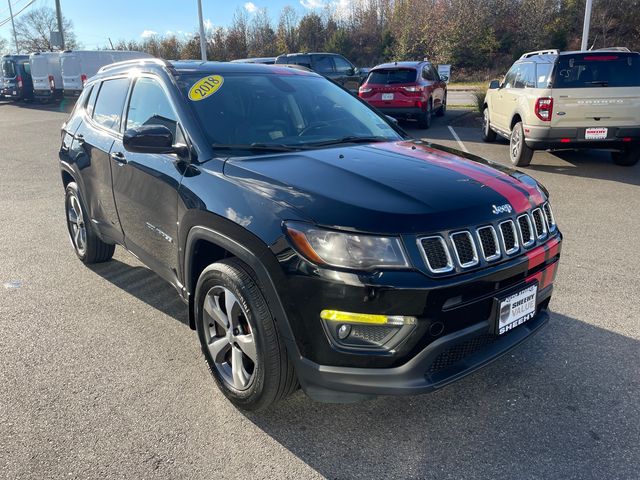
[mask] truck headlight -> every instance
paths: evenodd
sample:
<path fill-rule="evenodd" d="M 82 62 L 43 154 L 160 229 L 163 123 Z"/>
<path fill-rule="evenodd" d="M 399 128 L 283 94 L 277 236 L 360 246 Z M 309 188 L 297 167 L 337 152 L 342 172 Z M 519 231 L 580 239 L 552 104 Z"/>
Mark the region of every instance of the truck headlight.
<path fill-rule="evenodd" d="M 400 239 L 396 237 L 369 235 L 328 230 L 297 222 L 290 222 L 285 225 L 288 236 L 298 252 L 313 263 L 349 269 L 366 270 L 377 268 L 407 268 L 409 265 Z"/>

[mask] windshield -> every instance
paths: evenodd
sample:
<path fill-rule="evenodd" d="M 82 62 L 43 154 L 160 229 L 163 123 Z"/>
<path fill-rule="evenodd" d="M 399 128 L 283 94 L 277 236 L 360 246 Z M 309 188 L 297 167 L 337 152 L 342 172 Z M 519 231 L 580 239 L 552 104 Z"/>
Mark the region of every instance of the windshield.
<path fill-rule="evenodd" d="M 349 93 L 321 77 L 304 74 L 226 74 L 222 77 L 212 74 L 208 77 L 201 73 L 197 75 L 184 75 L 179 78 L 179 84 L 188 102 L 195 112 L 211 144 L 221 146 L 251 145 L 261 147 L 270 146 L 282 148 L 313 148 L 338 143 L 397 140 L 403 139 L 384 119 Z M 202 96 L 199 86 L 203 80 L 214 77 L 217 86 L 211 94 L 207 86 Z"/>
<path fill-rule="evenodd" d="M 553 88 L 583 88 L 606 87 L 623 87 L 640 86 L 640 55 L 615 52 L 594 52 L 574 55 L 563 55 L 559 57 Z"/>
<path fill-rule="evenodd" d="M 2 73 L 5 78 L 12 78 L 16 76 L 15 63 L 11 60 L 5 60 L 2 64 Z"/>
<path fill-rule="evenodd" d="M 378 70 L 371 71 L 367 80 L 367 83 L 374 84 L 382 84 L 386 85 L 393 84 L 414 83 L 416 80 L 417 73 L 415 69 L 376 69 Z"/>

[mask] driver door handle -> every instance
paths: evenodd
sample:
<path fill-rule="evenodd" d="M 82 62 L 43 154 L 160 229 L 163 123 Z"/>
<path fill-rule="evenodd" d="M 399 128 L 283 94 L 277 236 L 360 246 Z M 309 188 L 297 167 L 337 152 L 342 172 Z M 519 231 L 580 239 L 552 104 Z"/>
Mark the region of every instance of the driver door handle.
<path fill-rule="evenodd" d="M 122 152 L 115 152 L 110 155 L 110 156 L 119 166 L 123 166 L 123 165 L 127 164 L 127 160 L 125 156 Z"/>

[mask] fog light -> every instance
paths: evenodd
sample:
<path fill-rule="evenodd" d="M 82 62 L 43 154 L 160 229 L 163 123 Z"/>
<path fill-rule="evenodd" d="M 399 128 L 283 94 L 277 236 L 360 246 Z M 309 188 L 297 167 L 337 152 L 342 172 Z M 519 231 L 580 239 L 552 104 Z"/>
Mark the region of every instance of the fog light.
<path fill-rule="evenodd" d="M 351 326 L 346 324 L 342 324 L 338 329 L 338 330 L 337 334 L 339 339 L 343 340 L 348 336 L 351 331 Z"/>
<path fill-rule="evenodd" d="M 320 316 L 323 320 L 347 323 L 363 324 L 396 326 L 411 325 L 415 325 L 417 321 L 416 317 L 396 315 L 391 316 L 374 314 L 367 314 L 348 312 L 333 310 L 322 310 Z"/>

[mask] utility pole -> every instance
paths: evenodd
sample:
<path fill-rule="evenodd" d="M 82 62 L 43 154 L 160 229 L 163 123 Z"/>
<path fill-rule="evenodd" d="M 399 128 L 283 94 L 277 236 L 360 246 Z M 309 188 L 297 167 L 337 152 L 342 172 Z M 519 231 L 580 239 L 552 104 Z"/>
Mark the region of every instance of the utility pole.
<path fill-rule="evenodd" d="M 63 29 L 62 18 L 60 3 L 60 0 L 56 0 L 56 10 L 58 27 L 60 38 L 60 44 L 61 42 L 60 48 L 63 52 L 65 49 L 65 45 Z"/>
<path fill-rule="evenodd" d="M 19 54 L 20 52 L 16 33 L 15 24 L 13 15 L 12 10 L 11 0 L 8 0 L 9 10 L 10 15 L 13 29 L 14 41 L 15 41 L 16 53 Z"/>
<path fill-rule="evenodd" d="M 203 61 L 207 61 L 206 46 L 206 40 L 203 20 L 202 7 L 202 1 L 198 0 L 199 27 L 200 34 L 200 38 L 201 56 Z"/>
<path fill-rule="evenodd" d="M 590 21 L 592 6 L 592 0 L 586 0 L 586 4 L 584 20 L 581 47 L 582 52 L 587 50 L 589 36 Z"/>

